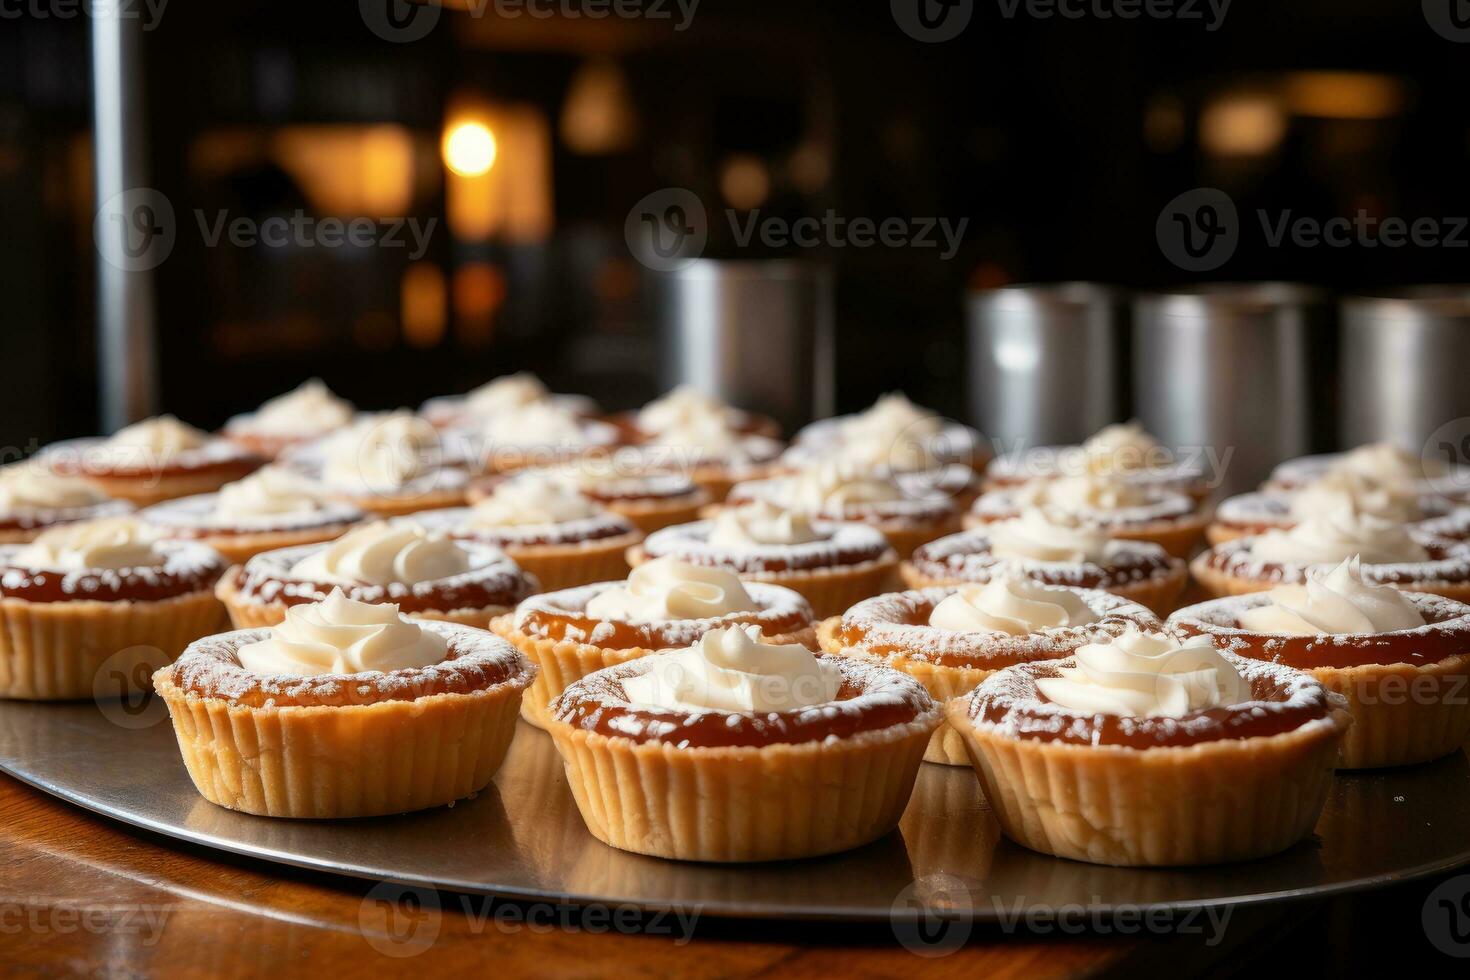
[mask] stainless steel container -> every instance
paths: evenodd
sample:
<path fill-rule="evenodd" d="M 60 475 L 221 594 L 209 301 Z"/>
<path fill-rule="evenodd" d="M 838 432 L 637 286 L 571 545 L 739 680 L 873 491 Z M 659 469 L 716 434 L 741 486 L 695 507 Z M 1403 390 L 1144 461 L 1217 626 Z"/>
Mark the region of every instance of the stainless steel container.
<path fill-rule="evenodd" d="M 1427 286 L 1376 296 L 1348 297 L 1342 304 L 1342 372 L 1339 434 L 1344 448 L 1368 442 L 1390 441 L 1416 451 L 1440 428 L 1470 416 L 1470 384 L 1466 384 L 1465 371 L 1470 362 L 1470 286 Z M 1470 422 L 1461 422 L 1457 437 L 1470 433 Z"/>
<path fill-rule="evenodd" d="M 968 307 L 968 365 L 970 409 L 977 426 L 996 441 L 1000 450 L 1007 451 L 1038 445 L 1078 443 L 1102 426 L 1119 419 L 1124 382 L 1123 297 L 1119 292 L 1096 284 L 1078 282 L 1043 285 L 1020 285 L 972 293 Z"/>
<path fill-rule="evenodd" d="M 1133 331 L 1133 402 L 1135 414 L 1160 440 L 1204 464 L 1223 494 L 1247 490 L 1259 483 L 1276 463 L 1311 451 L 1325 393 L 1313 386 L 1314 375 L 1329 375 L 1332 362 L 1327 325 L 1331 310 L 1325 294 L 1313 288 L 1284 283 L 1205 286 L 1141 297 L 1136 301 Z"/>
<path fill-rule="evenodd" d="M 731 261 L 698 259 L 684 268 L 658 276 L 656 305 L 661 349 L 660 380 L 665 388 L 686 382 L 738 406 L 771 415 L 792 431 L 815 418 L 828 416 L 834 411 L 833 286 L 828 269 L 799 261 Z"/>

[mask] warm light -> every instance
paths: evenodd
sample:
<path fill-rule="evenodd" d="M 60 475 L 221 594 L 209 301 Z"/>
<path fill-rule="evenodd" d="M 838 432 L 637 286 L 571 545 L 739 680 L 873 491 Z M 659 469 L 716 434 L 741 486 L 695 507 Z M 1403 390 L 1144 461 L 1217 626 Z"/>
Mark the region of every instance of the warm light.
<path fill-rule="evenodd" d="M 1287 122 L 1276 101 L 1270 95 L 1254 93 L 1237 93 L 1224 96 L 1211 102 L 1203 112 L 1200 123 L 1200 140 L 1207 151 L 1218 156 L 1260 156 L 1274 150 L 1284 137 Z"/>
<path fill-rule="evenodd" d="M 464 177 L 477 177 L 488 173 L 496 161 L 497 147 L 495 136 L 487 126 L 477 121 L 463 121 L 453 125 L 446 131 L 442 147 L 445 164 L 453 172 Z"/>
<path fill-rule="evenodd" d="M 504 274 L 500 268 L 487 261 L 473 261 L 464 264 L 455 271 L 452 282 L 452 299 L 456 321 L 456 333 L 461 345 L 468 347 L 482 347 L 488 344 L 493 336 L 495 317 L 506 297 L 506 284 Z"/>
<path fill-rule="evenodd" d="M 422 261 L 411 264 L 405 271 L 400 286 L 400 308 L 402 328 L 405 341 L 411 346 L 421 348 L 433 347 L 442 341 L 446 325 L 447 288 L 444 275 L 439 267 L 431 263 Z"/>
<path fill-rule="evenodd" d="M 1390 76 L 1351 72 L 1305 71 L 1291 73 L 1286 76 L 1284 89 L 1288 105 L 1294 113 L 1304 116 L 1345 119 L 1367 119 L 1388 118 L 1401 113 L 1407 100 L 1406 88 L 1401 81 Z"/>
<path fill-rule="evenodd" d="M 560 116 L 561 138 L 573 152 L 586 155 L 612 154 L 625 151 L 632 145 L 637 132 L 637 121 L 628 84 L 620 67 L 612 60 L 598 59 L 586 63 L 579 68 L 570 82 L 567 97 Z"/>
<path fill-rule="evenodd" d="M 462 242 L 482 242 L 498 239 L 519 242 L 543 242 L 550 234 L 553 222 L 551 176 L 552 138 L 545 115 L 534 106 L 490 104 L 480 101 L 471 109 L 451 110 L 450 119 L 476 119 L 486 129 L 494 133 L 498 151 L 493 169 L 472 175 L 450 169 L 445 190 L 445 206 L 450 232 Z"/>
<path fill-rule="evenodd" d="M 742 154 L 730 157 L 722 166 L 719 181 L 722 195 L 731 206 L 737 209 L 745 210 L 757 207 L 766 200 L 770 189 L 770 178 L 765 164 L 755 156 Z"/>

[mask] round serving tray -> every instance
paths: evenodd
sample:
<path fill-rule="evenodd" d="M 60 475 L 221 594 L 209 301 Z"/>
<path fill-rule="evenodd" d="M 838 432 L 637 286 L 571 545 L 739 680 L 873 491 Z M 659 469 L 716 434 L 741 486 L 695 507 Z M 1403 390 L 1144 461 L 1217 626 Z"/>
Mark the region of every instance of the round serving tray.
<path fill-rule="evenodd" d="M 171 727 L 159 704 L 131 712 L 116 704 L 0 702 L 0 769 L 51 794 L 111 818 L 189 842 L 274 862 L 368 879 L 527 900 L 638 906 L 649 909 L 693 908 L 710 915 L 867 920 L 917 915 L 937 891 L 945 908 L 966 907 L 974 919 L 1004 921 L 1025 911 L 1085 905 L 1098 914 L 1125 909 L 1253 903 L 1342 892 L 1449 870 L 1470 862 L 1470 760 L 1463 751 L 1431 765 L 1339 776 L 1313 837 L 1277 857 L 1248 863 L 1191 869 L 1119 869 L 1045 857 L 1003 839 L 971 770 L 925 764 L 898 832 L 858 850 L 823 858 L 761 865 L 690 864 L 624 853 L 599 843 L 584 829 L 549 736 L 521 722 L 510 756 L 490 788 L 453 806 L 397 817 L 314 822 L 253 817 L 214 806 L 198 796 L 183 767 Z"/>

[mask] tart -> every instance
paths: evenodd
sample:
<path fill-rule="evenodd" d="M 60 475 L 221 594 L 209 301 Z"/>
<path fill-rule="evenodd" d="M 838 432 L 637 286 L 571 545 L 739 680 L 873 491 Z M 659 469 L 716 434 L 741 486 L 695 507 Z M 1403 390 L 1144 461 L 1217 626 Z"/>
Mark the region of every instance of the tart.
<path fill-rule="evenodd" d="M 910 796 L 925 746 L 939 719 L 939 710 L 920 684 L 903 673 L 853 658 L 816 655 L 804 644 L 764 637 L 756 627 L 726 627 L 708 631 L 688 648 L 647 656 L 600 670 L 571 684 L 552 705 L 548 728 L 562 758 L 576 803 L 591 834 L 607 844 L 628 851 L 676 860 L 742 862 L 792 859 L 844 851 L 877 839 L 896 827 Z"/>
<path fill-rule="evenodd" d="M 973 428 L 941 418 L 936 412 L 915 405 L 904 394 L 897 392 L 881 396 L 871 407 L 859 413 L 817 421 L 798 431 L 786 460 L 788 464 L 803 469 L 827 463 L 868 468 L 882 468 L 900 472 L 942 468 L 951 464 L 961 464 L 977 473 L 983 472 L 992 457 L 987 440 Z"/>
<path fill-rule="evenodd" d="M 110 499 L 91 482 L 83 478 L 59 475 L 44 466 L 33 463 L 19 463 L 0 468 L 0 544 L 27 543 L 49 528 L 80 521 L 122 516 L 134 509 L 129 502 Z"/>
<path fill-rule="evenodd" d="M 1282 851 L 1311 834 L 1325 802 L 1343 735 L 1351 723 L 1342 699 L 1309 675 L 1284 666 L 1221 654 L 1202 636 L 1183 641 L 1166 634 L 1130 630 L 1109 642 L 1087 644 L 1066 660 L 1023 663 L 998 671 L 967 696 L 948 703 L 945 718 L 962 736 L 1004 835 L 1034 851 L 1098 864 L 1136 866 L 1199 865 L 1258 858 Z"/>
<path fill-rule="evenodd" d="M 486 473 L 508 473 L 530 468 L 553 466 L 577 459 L 587 454 L 607 451 L 619 443 L 621 432 L 614 424 L 588 417 L 555 402 L 539 401 L 487 419 L 469 431 L 475 443 L 476 469 Z"/>
<path fill-rule="evenodd" d="M 542 589 L 548 591 L 622 578 L 629 571 L 625 552 L 644 538 L 641 532 L 627 519 L 600 507 L 598 503 L 578 492 L 570 480 L 539 471 L 527 471 L 500 482 L 493 492 L 472 507 L 430 511 L 400 519 L 455 538 L 482 542 L 497 547 L 540 582 Z"/>
<path fill-rule="evenodd" d="M 321 603 L 292 606 L 288 619 L 278 627 L 230 632 L 197 640 L 175 663 L 156 672 L 152 682 L 168 707 L 186 768 L 198 792 L 212 804 L 261 816 L 316 819 L 358 817 L 406 812 L 452 803 L 485 788 L 500 766 L 514 735 L 519 698 L 536 671 L 511 646 L 488 633 L 458 624 L 406 619 L 394 605 L 357 603 L 335 588 Z"/>
<path fill-rule="evenodd" d="M 495 547 L 470 541 L 454 541 L 411 524 L 374 523 L 359 527 L 333 542 L 281 549 L 258 554 L 220 579 L 217 591 L 237 629 L 267 626 L 282 622 L 291 606 L 323 601 L 334 588 L 341 588 L 349 598 L 360 602 L 396 604 L 402 611 L 417 618 L 454 622 L 482 628 L 539 589 L 539 583 Z"/>
<path fill-rule="evenodd" d="M 974 527 L 1015 518 L 1027 509 L 1036 508 L 1073 516 L 1082 524 L 1099 528 L 1113 539 L 1141 541 L 1157 544 L 1176 557 L 1189 557 L 1209 522 L 1195 500 L 1184 493 L 1108 477 L 1082 476 L 1036 481 L 1014 489 L 989 491 L 980 495 L 965 518 L 966 527 Z"/>
<path fill-rule="evenodd" d="M 225 613 L 211 591 L 227 565 L 221 555 L 196 542 L 156 541 L 139 523 L 125 517 L 62 525 L 48 530 L 30 543 L 0 546 L 0 697 L 34 700 L 78 699 L 116 692 L 119 681 L 130 693 L 146 674 L 172 660 L 192 641 L 223 627 Z"/>
<path fill-rule="evenodd" d="M 241 563 L 262 552 L 287 547 L 329 541 L 341 536 L 364 518 L 363 513 L 352 506 L 327 500 L 315 485 L 289 470 L 269 465 L 242 480 L 223 486 L 217 493 L 192 496 L 156 504 L 137 515 L 162 537 L 201 541 L 234 563 Z"/>
<path fill-rule="evenodd" d="M 648 436 L 640 445 L 653 469 L 684 473 L 715 502 L 722 502 L 736 483 L 762 479 L 789 471 L 780 461 L 784 446 L 779 440 L 726 428 L 716 423 L 707 422 L 703 424 L 689 423 Z"/>
<path fill-rule="evenodd" d="M 266 401 L 256 411 L 231 417 L 221 432 L 224 437 L 264 459 L 273 459 L 289 448 L 316 440 L 353 424 L 357 413 L 352 404 L 334 395 L 320 379 L 311 379 L 293 390 Z"/>
<path fill-rule="evenodd" d="M 227 440 L 215 437 L 166 415 L 130 425 L 106 439 L 76 439 L 47 446 L 38 459 L 59 475 L 81 477 L 94 485 L 105 496 L 143 506 L 170 499 L 215 491 L 225 484 L 243 478 L 263 464 L 263 458 Z"/>
<path fill-rule="evenodd" d="M 1092 475 L 1105 476 L 1151 488 L 1187 494 L 1200 503 L 1210 495 L 1224 469 L 1224 463 L 1208 457 L 1208 470 L 1203 459 L 1185 457 L 1163 446 L 1136 421 L 1106 426 L 1078 446 L 1057 445 L 1022 447 L 994 458 L 984 472 L 984 490 L 1013 489 L 1033 481 Z"/>
<path fill-rule="evenodd" d="M 1158 629 L 1161 622 L 1145 607 L 1102 591 L 1042 585 L 1016 576 L 1000 576 L 983 586 L 939 587 L 888 594 L 868 599 L 819 625 L 818 638 L 824 652 L 875 660 L 914 676 L 941 705 L 966 694 L 998 670 L 1019 663 L 1067 657 L 1084 644 L 1121 633 L 1127 628 Z M 936 730 L 924 755 L 925 761 L 956 766 L 970 765 L 962 739 L 947 723 Z"/>
<path fill-rule="evenodd" d="M 1470 544 L 1410 531 L 1407 527 L 1346 509 L 1308 518 L 1287 531 L 1273 530 L 1257 536 L 1230 540 L 1201 553 L 1190 564 L 1191 575 L 1208 598 L 1264 591 L 1285 584 L 1303 584 L 1314 566 L 1332 566 L 1357 555 L 1364 580 L 1413 592 L 1427 592 L 1462 601 L 1470 600 Z"/>
<path fill-rule="evenodd" d="M 897 583 L 898 557 L 880 531 L 866 524 L 809 521 L 804 515 L 761 502 L 721 511 L 715 519 L 665 528 L 629 550 L 628 563 L 635 567 L 651 559 L 665 558 L 732 571 L 744 581 L 766 582 L 783 586 L 804 595 L 820 618 L 837 615 L 857 601 L 892 589 Z"/>
<path fill-rule="evenodd" d="M 636 567 L 625 582 L 607 582 L 533 596 L 520 604 L 511 615 L 499 616 L 490 627 L 509 640 L 541 670 L 525 698 L 522 715 L 529 722 L 545 728 L 547 705 L 571 683 L 592 672 L 664 650 L 687 647 L 712 630 L 735 626 L 757 626 L 777 643 L 815 643 L 812 609 L 803 597 L 789 589 L 763 583 L 744 583 L 727 571 L 662 559 Z"/>
<path fill-rule="evenodd" d="M 1317 482 L 1327 475 L 1347 472 L 1386 482 L 1414 485 L 1419 493 L 1463 498 L 1470 493 L 1470 467 L 1452 464 L 1412 452 L 1387 441 L 1360 446 L 1347 452 L 1306 456 L 1290 460 L 1275 467 L 1261 489 L 1278 492 L 1293 492 Z"/>
<path fill-rule="evenodd" d="M 652 471 L 646 467 L 642 454 L 630 446 L 605 454 L 595 454 L 550 470 L 527 470 L 526 473 L 548 473 L 569 479 L 580 493 L 612 512 L 627 519 L 645 534 L 668 526 L 695 521 L 712 499 L 685 474 Z M 467 497 L 472 504 L 490 497 L 507 476 L 482 477 L 470 486 Z"/>
<path fill-rule="evenodd" d="M 652 436 L 674 429 L 711 422 L 726 430 L 744 435 L 754 435 L 777 440 L 782 435 L 779 423 L 771 417 L 739 409 L 686 383 L 676 387 L 635 412 L 614 416 L 612 420 L 630 433 L 630 441 L 641 442 Z"/>
<path fill-rule="evenodd" d="M 319 484 L 328 497 L 377 517 L 392 517 L 436 508 L 464 506 L 474 452 L 468 437 L 461 433 L 441 433 L 425 420 L 402 411 L 362 417 L 354 425 L 324 439 L 291 450 L 282 457 L 283 463 Z"/>
<path fill-rule="evenodd" d="M 1433 760 L 1460 749 L 1470 732 L 1470 605 L 1421 593 L 1410 593 L 1365 581 L 1357 558 L 1333 567 L 1312 568 L 1305 583 L 1202 603 L 1177 611 L 1169 621 L 1187 634 L 1205 635 L 1220 649 L 1244 657 L 1280 664 L 1310 673 L 1328 689 L 1344 696 L 1355 721 L 1342 747 L 1341 768 L 1357 769 L 1403 765 Z"/>
<path fill-rule="evenodd" d="M 1379 480 L 1349 471 L 1328 474 L 1314 483 L 1293 492 L 1265 491 L 1238 495 L 1221 501 L 1205 534 L 1212 545 L 1273 530 L 1289 530 L 1303 519 L 1322 513 L 1346 508 L 1395 523 L 1416 524 L 1450 518 L 1447 522 L 1434 525 L 1458 539 L 1470 534 L 1470 510 L 1443 497 L 1420 494 L 1414 485 Z"/>
<path fill-rule="evenodd" d="M 920 548 L 899 567 L 902 580 L 911 588 L 958 584 L 984 584 L 1001 575 L 1016 575 L 1047 585 L 1103 590 L 1138 603 L 1163 616 L 1174 607 L 1188 580 L 1186 563 L 1153 544 L 1109 539 L 1101 529 L 1081 524 L 1065 515 L 1029 510 L 1014 520 L 993 523 L 934 541 Z"/>
<path fill-rule="evenodd" d="M 734 508 L 760 501 L 822 521 L 866 523 L 880 530 L 901 558 L 909 555 L 917 546 L 960 529 L 960 506 L 951 494 L 932 485 L 926 472 L 903 474 L 827 463 L 804 473 L 736 484 L 725 503 Z"/>
<path fill-rule="evenodd" d="M 551 404 L 574 414 L 591 417 L 598 411 L 595 402 L 582 396 L 553 394 L 537 376 L 527 371 L 496 377 L 465 395 L 436 397 L 429 400 L 421 407 L 421 414 L 437 427 L 453 428 L 478 425 L 534 404 Z"/>

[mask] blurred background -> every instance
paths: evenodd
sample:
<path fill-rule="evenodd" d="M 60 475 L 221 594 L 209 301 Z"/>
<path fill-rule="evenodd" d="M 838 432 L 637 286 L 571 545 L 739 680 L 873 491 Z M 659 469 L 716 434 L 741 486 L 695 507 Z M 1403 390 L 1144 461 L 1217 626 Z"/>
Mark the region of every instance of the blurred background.
<path fill-rule="evenodd" d="M 624 230 L 635 203 L 664 187 L 691 190 L 709 214 L 705 258 L 800 258 L 830 274 L 835 410 L 851 410 L 896 387 L 948 414 L 978 422 L 966 357 L 967 293 L 1012 283 L 1082 279 L 1148 289 L 1217 280 L 1294 280 L 1345 292 L 1466 279 L 1468 231 L 1459 245 L 1273 246 L 1253 215 L 1449 217 L 1470 214 L 1469 50 L 1432 27 L 1418 2 L 1298 0 L 1289 3 L 1190 4 L 1197 19 L 1042 18 L 980 2 L 958 37 L 932 44 L 914 38 L 888 0 L 708 0 L 641 4 L 642 16 L 596 16 L 608 3 L 495 4 L 407 13 L 391 4 L 170 3 L 157 10 L 138 1 L 146 174 L 174 209 L 175 241 L 154 270 L 158 406 L 209 428 L 314 374 L 365 408 L 411 405 L 522 368 L 616 409 L 638 405 L 660 391 L 659 276 L 632 254 Z M 0 286 L 9 300 L 0 345 L 6 376 L 0 442 L 18 447 L 99 429 L 95 175 L 89 18 L 54 0 L 39 0 L 0 19 Z M 940 247 L 739 241 L 738 222 L 753 213 L 787 219 L 839 216 L 966 221 L 952 254 Z M 1225 191 L 1243 216 L 1238 246 L 1222 267 L 1192 272 L 1170 261 L 1155 230 L 1163 208 L 1180 193 L 1205 185 Z M 373 241 L 329 247 L 311 234 L 276 244 L 230 240 L 231 221 L 256 226 L 270 217 L 373 219 Z M 1332 375 L 1336 356 L 1328 345 L 1305 368 Z M 1316 417 L 1304 449 L 1334 440 Z M 760 322 L 742 326 L 758 347 Z"/>

